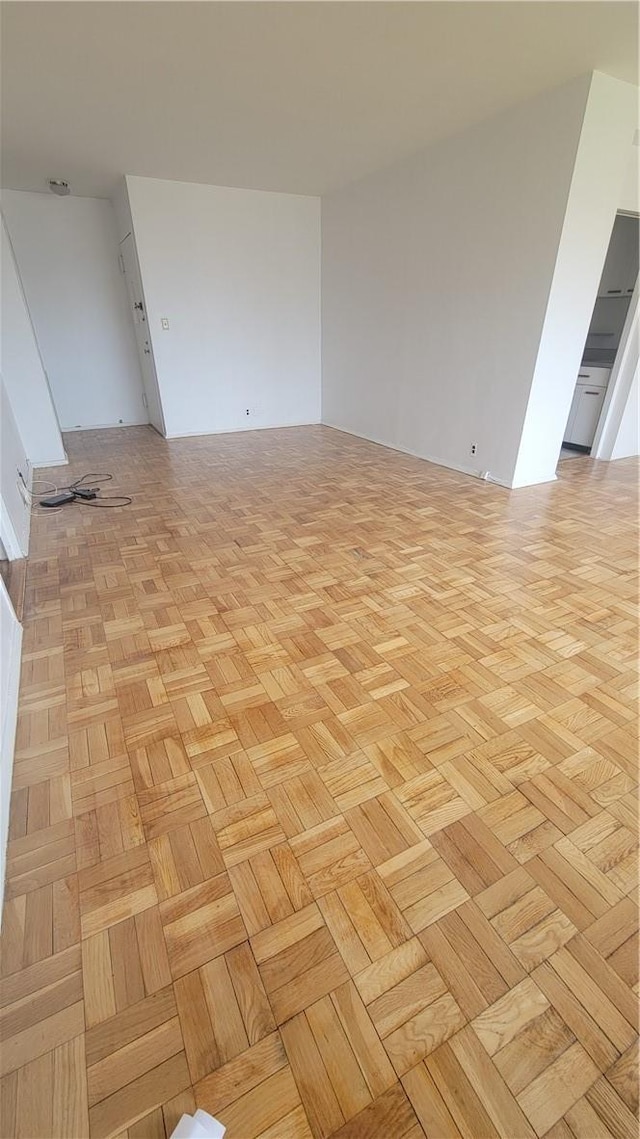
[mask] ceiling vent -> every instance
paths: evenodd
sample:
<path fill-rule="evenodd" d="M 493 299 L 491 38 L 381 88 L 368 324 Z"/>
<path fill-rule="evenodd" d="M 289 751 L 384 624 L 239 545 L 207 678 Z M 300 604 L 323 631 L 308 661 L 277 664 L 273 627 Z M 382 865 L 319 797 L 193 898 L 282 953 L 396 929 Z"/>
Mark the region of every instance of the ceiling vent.
<path fill-rule="evenodd" d="M 70 194 L 70 187 L 68 182 L 63 180 L 49 179 L 48 181 L 48 185 L 51 192 L 59 196 L 66 196 Z"/>

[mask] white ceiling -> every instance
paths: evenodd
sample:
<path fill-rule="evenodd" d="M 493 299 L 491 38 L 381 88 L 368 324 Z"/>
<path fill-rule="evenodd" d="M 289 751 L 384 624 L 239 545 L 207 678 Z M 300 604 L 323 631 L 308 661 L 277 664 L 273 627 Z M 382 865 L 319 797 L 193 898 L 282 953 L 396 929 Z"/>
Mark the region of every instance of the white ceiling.
<path fill-rule="evenodd" d="M 74 193 L 107 197 L 121 173 L 317 195 L 405 156 L 433 140 L 459 130 L 519 100 L 594 68 L 637 84 L 637 5 L 630 2 L 413 2 L 310 3 L 108 2 L 60 3 L 3 2 L 2 7 L 3 185 L 18 189 L 43 190 L 49 177 L 69 179 Z"/>

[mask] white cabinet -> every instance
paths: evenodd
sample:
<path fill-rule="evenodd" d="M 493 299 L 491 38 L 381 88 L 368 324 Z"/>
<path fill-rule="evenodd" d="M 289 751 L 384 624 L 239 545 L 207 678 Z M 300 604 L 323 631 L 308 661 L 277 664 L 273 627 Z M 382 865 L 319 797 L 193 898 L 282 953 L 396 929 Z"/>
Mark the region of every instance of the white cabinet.
<path fill-rule="evenodd" d="M 573 418 L 567 438 L 567 442 L 587 447 L 592 445 L 607 389 L 577 386 L 574 398 L 575 405 Z"/>
<path fill-rule="evenodd" d="M 595 434 L 606 394 L 609 370 L 602 368 L 581 368 L 578 378 L 564 436 L 565 442 L 585 447 L 591 447 Z"/>
<path fill-rule="evenodd" d="M 638 218 L 625 215 L 618 215 L 615 221 L 602 276 L 598 290 L 598 297 L 631 297 L 638 274 Z"/>
<path fill-rule="evenodd" d="M 577 385 L 602 386 L 607 387 L 610 372 L 610 368 L 593 366 L 582 366 L 578 374 L 577 381 Z"/>

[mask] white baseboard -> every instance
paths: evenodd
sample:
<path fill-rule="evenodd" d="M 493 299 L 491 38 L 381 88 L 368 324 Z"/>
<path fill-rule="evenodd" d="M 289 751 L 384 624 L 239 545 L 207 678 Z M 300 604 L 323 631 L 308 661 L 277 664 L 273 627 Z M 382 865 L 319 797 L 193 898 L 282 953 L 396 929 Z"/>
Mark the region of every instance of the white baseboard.
<path fill-rule="evenodd" d="M 422 460 L 441 467 L 508 489 L 513 489 L 509 482 L 498 478 L 490 474 L 486 475 L 482 470 L 446 461 L 438 457 L 416 451 L 398 444 L 389 442 L 361 432 L 357 432 L 327 421 L 323 419 L 322 424 L 332 429 L 375 444 Z"/>
<path fill-rule="evenodd" d="M 516 490 L 521 490 L 541 486 L 557 480 L 558 477 L 556 473 L 551 474 L 553 475 L 539 479 L 534 482 L 529 481 L 520 483 L 516 481 L 513 482 L 511 489 Z"/>
<path fill-rule="evenodd" d="M 201 437 L 215 435 L 245 433 L 264 430 L 279 430 L 289 428 L 308 426 L 316 426 L 321 425 L 321 420 L 307 420 L 299 422 L 273 423 L 254 425 L 250 427 L 242 427 L 224 428 L 206 431 L 201 430 L 186 432 L 166 434 L 164 437 L 168 440 L 175 440 L 183 438 Z"/>
<path fill-rule="evenodd" d="M 66 451 L 64 458 L 60 458 L 51 460 L 39 459 L 34 460 L 31 465 L 33 470 L 55 467 L 68 465 L 69 461 Z"/>
<path fill-rule="evenodd" d="M 61 431 L 66 434 L 71 432 L 101 430 L 124 427 L 135 426 L 147 426 L 149 421 L 136 419 L 132 420 L 127 420 L 88 425 L 75 425 L 71 427 L 62 427 Z"/>

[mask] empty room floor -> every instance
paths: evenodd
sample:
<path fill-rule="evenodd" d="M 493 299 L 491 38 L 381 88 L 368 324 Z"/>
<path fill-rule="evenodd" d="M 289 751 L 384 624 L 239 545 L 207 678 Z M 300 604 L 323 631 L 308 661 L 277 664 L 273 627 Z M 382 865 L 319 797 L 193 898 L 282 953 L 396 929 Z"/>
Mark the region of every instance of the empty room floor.
<path fill-rule="evenodd" d="M 227 1139 L 398 1139 L 635 1136 L 637 992 L 635 679 L 636 462 L 563 464 L 558 482 L 512 493 L 320 426 L 164 442 L 148 427 L 67 435 L 71 467 L 38 473 L 63 484 L 87 472 L 113 472 L 112 490 L 134 495 L 132 506 L 108 511 L 77 505 L 34 517 L 26 588 L 22 678 L 1 953 L 2 1137 L 162 1139 L 197 1104 L 227 1124 Z"/>

